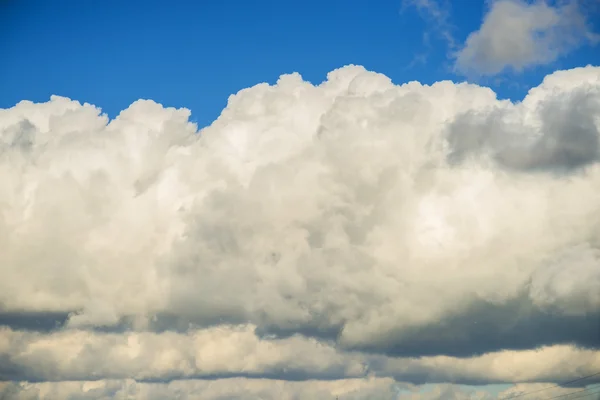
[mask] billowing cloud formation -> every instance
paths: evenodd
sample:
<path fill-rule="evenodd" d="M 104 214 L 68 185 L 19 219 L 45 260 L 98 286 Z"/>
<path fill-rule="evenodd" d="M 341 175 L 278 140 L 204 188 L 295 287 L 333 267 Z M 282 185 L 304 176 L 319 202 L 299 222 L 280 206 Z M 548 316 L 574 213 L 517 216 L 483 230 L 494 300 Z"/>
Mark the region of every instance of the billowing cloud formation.
<path fill-rule="evenodd" d="M 501 101 L 488 88 L 446 81 L 427 86 L 414 82 L 396 87 L 385 76 L 352 65 L 332 72 L 321 86 L 304 82 L 298 74 L 283 75 L 275 86 L 263 84 L 238 92 L 214 124 L 199 131 L 189 120 L 189 111 L 172 109 L 142 99 L 111 121 L 95 107 L 56 96 L 43 105 L 24 102 L 0 112 L 0 324 L 0 377 L 16 381 L 120 379 L 160 380 L 225 377 L 286 379 L 353 379 L 371 375 L 413 382 L 461 382 L 465 383 L 557 381 L 593 372 L 598 366 L 600 327 L 600 171 L 598 141 L 600 122 L 600 68 L 592 66 L 551 74 L 520 103 Z M 535 354 L 527 369 L 497 366 Z M 554 355 L 544 358 L 534 350 L 542 347 Z M 560 363 L 547 371 L 553 356 Z"/>
<path fill-rule="evenodd" d="M 468 74 L 494 75 L 508 69 L 519 72 L 526 68 L 549 63 L 585 43 L 595 44 L 600 40 L 600 36 L 591 30 L 587 21 L 587 11 L 581 8 L 577 0 L 558 2 L 554 6 L 543 0 L 529 2 L 522 0 L 494 0 L 479 30 L 470 34 L 463 47 L 456 55 L 456 70 Z"/>

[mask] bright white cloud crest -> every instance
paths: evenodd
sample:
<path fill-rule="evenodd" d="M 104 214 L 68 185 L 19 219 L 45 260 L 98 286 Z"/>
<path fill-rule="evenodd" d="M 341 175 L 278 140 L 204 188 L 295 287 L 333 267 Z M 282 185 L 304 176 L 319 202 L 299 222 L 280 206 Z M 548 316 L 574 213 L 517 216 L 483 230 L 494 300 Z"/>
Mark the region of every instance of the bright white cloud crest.
<path fill-rule="evenodd" d="M 282 76 L 275 86 L 260 84 L 233 95 L 219 119 L 201 131 L 189 121 L 190 111 L 165 108 L 151 101 L 137 101 L 111 122 L 94 107 L 56 96 L 42 105 L 25 102 L 0 112 L 0 305 L 7 328 L 0 334 L 0 357 L 12 379 L 90 380 L 132 378 L 165 380 L 212 376 L 354 379 L 371 373 L 420 383 L 435 375 L 438 382 L 499 382 L 549 380 L 578 376 L 599 366 L 597 318 L 600 314 L 600 177 L 598 133 L 600 125 L 600 68 L 588 67 L 554 73 L 519 104 L 497 100 L 491 89 L 443 81 L 427 87 L 415 82 L 396 87 L 384 76 L 351 66 L 331 72 L 324 83 L 315 87 L 296 74 Z M 573 361 L 558 376 L 539 363 L 519 377 L 483 365 L 478 357 L 502 357 L 504 349 L 523 356 L 540 345 Z M 60 332 L 29 332 L 26 325 L 43 314 L 65 324 Z M 407 359 L 393 357 L 427 356 L 405 372 Z M 53 353 L 66 343 L 73 343 L 69 351 Z M 463 365 L 458 375 L 446 372 Z"/>

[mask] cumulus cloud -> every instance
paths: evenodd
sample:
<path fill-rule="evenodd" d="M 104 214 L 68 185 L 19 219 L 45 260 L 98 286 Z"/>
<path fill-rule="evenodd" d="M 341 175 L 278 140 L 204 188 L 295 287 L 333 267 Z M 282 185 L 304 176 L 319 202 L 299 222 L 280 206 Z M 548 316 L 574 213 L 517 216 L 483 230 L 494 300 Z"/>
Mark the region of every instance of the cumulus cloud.
<path fill-rule="evenodd" d="M 576 0 L 562 1 L 552 5 L 544 0 L 529 2 L 522 0 L 494 0 L 491 5 L 479 29 L 469 35 L 462 49 L 456 53 L 455 70 L 466 74 L 495 75 L 509 69 L 519 72 L 527 68 L 550 63 L 585 43 L 595 44 L 600 40 L 600 36 L 591 30 L 587 19 L 588 11 L 580 6 L 580 2 Z"/>
<path fill-rule="evenodd" d="M 275 85 L 261 84 L 232 95 L 218 120 L 202 130 L 189 121 L 189 110 L 167 108 L 148 100 L 137 101 L 111 121 L 94 106 L 55 96 L 45 103 L 22 102 L 0 112 L 0 320 L 0 378 L 16 381 L 122 379 L 161 380 L 220 377 L 285 379 L 354 379 L 374 376 L 418 383 L 435 382 L 473 383 L 559 381 L 598 368 L 600 304 L 600 172 L 598 138 L 600 123 L 600 68 L 590 66 L 551 74 L 521 102 L 498 101 L 492 90 L 474 85 L 439 82 L 429 87 L 415 82 L 397 86 L 384 76 L 354 65 L 332 71 L 321 85 L 311 85 L 297 74 L 283 75 Z M 522 356 L 522 370 L 509 364 Z"/>

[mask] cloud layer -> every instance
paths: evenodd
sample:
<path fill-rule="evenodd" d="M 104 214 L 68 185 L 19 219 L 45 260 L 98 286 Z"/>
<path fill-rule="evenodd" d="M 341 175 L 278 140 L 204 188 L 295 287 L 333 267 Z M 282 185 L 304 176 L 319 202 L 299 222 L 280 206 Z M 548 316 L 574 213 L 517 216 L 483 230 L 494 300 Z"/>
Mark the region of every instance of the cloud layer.
<path fill-rule="evenodd" d="M 148 100 L 137 101 L 111 121 L 94 106 L 55 96 L 41 105 L 25 101 L 0 112 L 0 285 L 0 378 L 14 381 L 83 381 L 132 378 L 147 382 L 208 378 L 303 380 L 361 379 L 367 376 L 419 383 L 556 382 L 600 369 L 600 167 L 598 163 L 600 116 L 600 68 L 589 67 L 553 73 L 520 103 L 499 100 L 489 88 L 449 82 L 395 85 L 386 77 L 353 65 L 331 72 L 326 81 L 316 87 L 295 74 L 281 76 L 276 85 L 261 84 L 233 95 L 215 123 L 198 131 L 187 110 L 167 108 Z"/>
<path fill-rule="evenodd" d="M 309 381 L 299 382 L 258 380 L 242 378 L 233 378 L 216 381 L 189 380 L 166 383 L 154 383 L 136 382 L 132 380 L 114 380 L 26 383 L 0 383 L 0 398 L 8 400 L 27 400 L 34 399 L 49 400 L 58 398 L 71 400 L 80 399 L 124 399 L 161 400 L 165 399 L 198 400 L 250 399 L 255 400 L 307 400 L 336 398 L 354 400 L 395 400 L 399 398 L 413 400 L 437 400 L 441 399 L 468 400 L 475 398 L 480 400 L 505 399 L 525 393 L 530 393 L 527 398 L 538 400 L 554 397 L 584 398 L 599 393 L 598 387 L 589 386 L 585 388 L 548 388 L 547 384 L 532 384 L 518 385 L 493 395 L 488 391 L 488 387 L 469 387 L 445 384 L 422 387 L 394 383 L 390 378 L 351 379 L 332 381 Z"/>
<path fill-rule="evenodd" d="M 46 334 L 3 329 L 0 344 L 0 376 L 7 380 L 36 382 L 53 381 L 89 381 L 97 379 L 131 379 L 148 382 L 168 382 L 172 380 L 230 378 L 239 377 L 257 379 L 264 378 L 291 381 L 361 379 L 371 377 L 385 377 L 418 385 L 429 383 L 481 384 L 523 382 L 560 382 L 594 374 L 600 369 L 600 351 L 579 349 L 573 346 L 559 345 L 532 350 L 491 352 L 481 356 L 462 358 L 435 355 L 417 358 L 395 357 L 336 349 L 334 343 L 326 343 L 298 335 L 282 339 L 260 338 L 253 326 L 233 327 L 222 326 L 183 333 L 167 332 L 160 333 L 144 332 L 104 333 L 82 330 L 68 330 Z M 599 377 L 583 383 L 600 381 Z"/>

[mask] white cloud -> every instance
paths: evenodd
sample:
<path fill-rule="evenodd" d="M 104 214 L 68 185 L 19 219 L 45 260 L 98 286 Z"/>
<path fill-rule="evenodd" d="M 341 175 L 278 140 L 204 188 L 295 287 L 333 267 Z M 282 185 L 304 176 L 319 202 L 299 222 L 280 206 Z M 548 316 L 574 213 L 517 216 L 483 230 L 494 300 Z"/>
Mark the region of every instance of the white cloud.
<path fill-rule="evenodd" d="M 554 6 L 543 0 L 531 2 L 520 0 L 497 0 L 492 2 L 480 28 L 469 35 L 463 47 L 456 55 L 455 70 L 467 74 L 495 75 L 508 69 L 519 72 L 527 68 L 550 63 L 585 43 L 597 43 L 600 36 L 590 30 L 587 20 L 587 11 L 581 8 L 578 1 L 574 0 L 559 2 Z"/>
<path fill-rule="evenodd" d="M 142 332 L 108 333 L 80 330 L 68 330 L 47 334 L 3 329 L 0 333 L 0 359 L 9 372 L 3 373 L 9 378 L 36 381 L 92 380 L 99 377 L 106 378 L 166 381 L 180 379 L 240 376 L 283 378 L 294 380 L 302 379 L 334 379 L 364 377 L 366 368 L 364 359 L 337 352 L 332 346 L 314 340 L 297 336 L 278 340 L 264 340 L 255 335 L 253 326 L 222 326 L 185 333 L 167 332 L 160 333 Z"/>
<path fill-rule="evenodd" d="M 233 95 L 219 119 L 200 132 L 189 121 L 189 111 L 166 108 L 151 101 L 137 101 L 111 122 L 96 108 L 56 96 L 43 105 L 23 102 L 0 113 L 0 322 L 3 326 L 2 374 L 14 380 L 43 379 L 175 378 L 220 375 L 275 377 L 283 373 L 326 379 L 363 377 L 365 368 L 401 380 L 485 383 L 575 377 L 597 364 L 600 273 L 598 253 L 600 248 L 598 134 L 600 123 L 600 68 L 588 67 L 554 73 L 520 103 L 498 101 L 491 89 L 442 81 L 428 87 L 415 82 L 395 87 L 387 77 L 351 65 L 330 73 L 326 82 L 315 87 L 296 74 L 283 76 L 276 86 L 258 85 Z M 545 346 L 552 351 L 578 345 L 586 355 L 547 371 L 551 356 L 539 365 L 528 351 Z M 525 357 L 528 368 L 517 374 L 497 366 L 510 363 L 513 357 Z M 234 335 L 229 329 L 250 326 L 253 330 Z M 194 358 L 182 349 L 195 349 Z"/>

